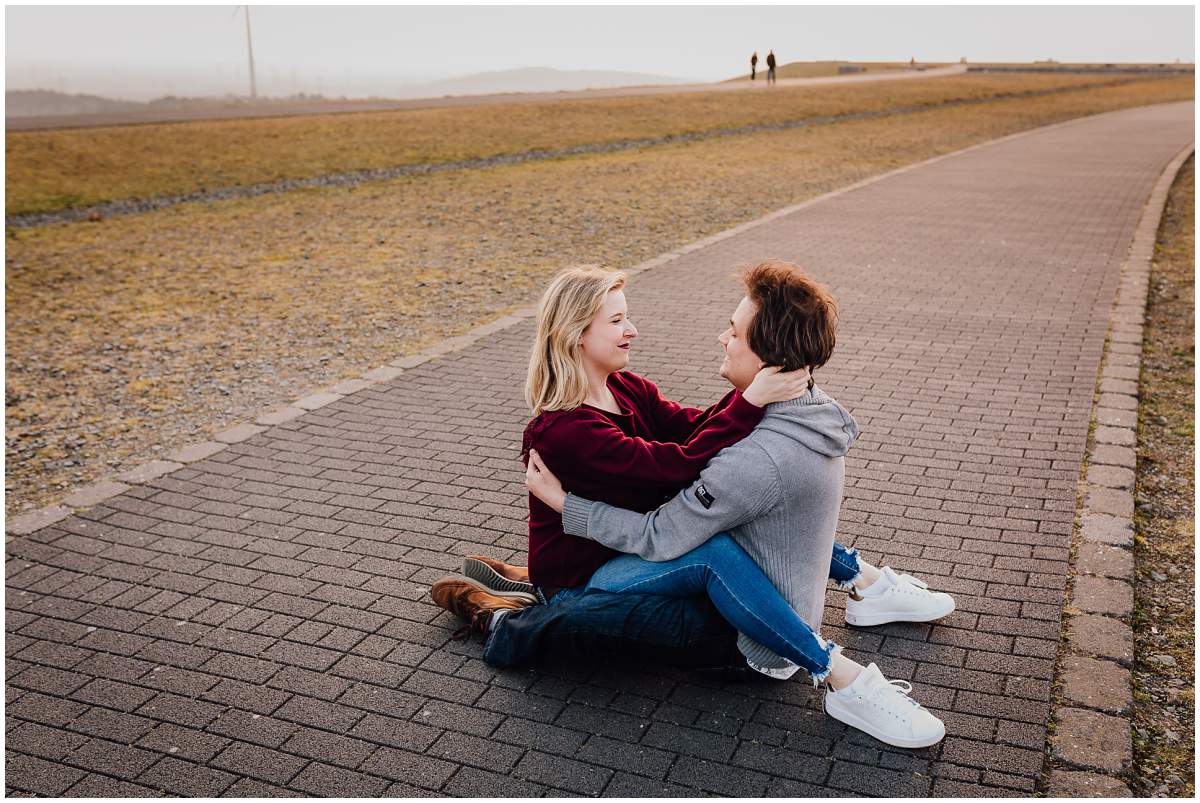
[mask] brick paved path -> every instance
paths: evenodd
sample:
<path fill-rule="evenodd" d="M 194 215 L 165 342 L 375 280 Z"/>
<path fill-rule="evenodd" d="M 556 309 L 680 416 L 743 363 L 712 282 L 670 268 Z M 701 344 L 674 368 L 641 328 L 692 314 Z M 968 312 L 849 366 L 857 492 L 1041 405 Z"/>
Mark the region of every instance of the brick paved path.
<path fill-rule="evenodd" d="M 1119 269 L 1146 196 L 1163 166 L 1193 137 L 1191 103 L 1120 112 L 974 150 L 833 198 L 697 251 L 635 278 L 629 297 L 643 332 L 634 365 L 673 394 L 700 405 L 721 393 L 715 337 L 738 297 L 730 266 L 769 254 L 802 262 L 831 284 L 843 306 L 839 355 L 818 378 L 855 413 L 865 433 L 850 456 L 841 538 L 955 593 L 960 610 L 939 625 L 839 628 L 842 598 L 831 592 L 827 633 L 858 656 L 877 656 L 888 676 L 912 679 L 918 698 L 943 714 L 950 734 L 939 747 L 916 752 L 890 750 L 823 717 L 817 694 L 804 682 L 727 685 L 659 667 L 558 666 L 538 671 L 495 672 L 479 661 L 480 647 L 448 642 L 454 621 L 427 601 L 426 586 L 471 551 L 522 558 L 525 510 L 516 446 L 525 416 L 519 390 L 531 329 L 528 322 L 278 427 L 7 546 L 7 785 L 11 790 L 73 795 L 177 794 L 504 795 L 807 794 L 1029 794 L 1040 768 L 1077 480 L 1097 370 Z"/>

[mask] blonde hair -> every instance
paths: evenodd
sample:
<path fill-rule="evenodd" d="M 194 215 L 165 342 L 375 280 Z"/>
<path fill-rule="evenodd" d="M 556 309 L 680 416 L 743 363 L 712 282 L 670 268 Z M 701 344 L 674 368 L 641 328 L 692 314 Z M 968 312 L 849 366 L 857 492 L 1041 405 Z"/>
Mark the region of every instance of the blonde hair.
<path fill-rule="evenodd" d="M 565 269 L 555 276 L 539 302 L 537 317 L 537 332 L 530 358 L 525 389 L 525 398 L 535 417 L 545 411 L 574 409 L 582 404 L 587 396 L 587 381 L 580 356 L 580 338 L 602 306 L 608 292 L 623 288 L 626 278 L 623 273 L 588 265 Z"/>

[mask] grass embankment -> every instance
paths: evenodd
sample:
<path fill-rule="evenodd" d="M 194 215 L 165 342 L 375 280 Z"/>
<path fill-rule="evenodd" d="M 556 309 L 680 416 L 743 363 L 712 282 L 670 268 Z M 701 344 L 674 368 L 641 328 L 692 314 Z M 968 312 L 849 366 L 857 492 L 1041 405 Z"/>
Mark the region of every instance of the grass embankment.
<path fill-rule="evenodd" d="M 839 75 L 839 68 L 845 66 L 857 66 L 863 72 L 877 73 L 887 71 L 912 69 L 910 62 L 874 62 L 829 60 L 828 61 L 794 62 L 779 65 L 777 69 L 777 79 L 831 77 Z M 758 77 L 764 80 L 767 72 L 766 61 L 766 51 L 759 52 Z M 744 75 L 728 80 L 735 81 L 750 81 L 750 75 L 748 71 Z M 945 66 L 940 64 L 936 65 L 921 64 L 922 67 Z"/>
<path fill-rule="evenodd" d="M 1194 753 L 1195 719 L 1194 659 L 1195 637 L 1195 489 L 1194 370 L 1195 166 L 1193 157 L 1180 172 L 1172 188 L 1160 232 L 1151 276 L 1140 390 L 1135 528 L 1135 615 L 1134 794 L 1147 796 L 1194 797 Z"/>
<path fill-rule="evenodd" d="M 194 204 L 106 221 L 9 231 L 7 283 L 8 452 L 9 511 L 49 502 L 64 488 L 106 474 L 105 462 L 147 455 L 152 444 L 176 446 L 327 382 L 351 376 L 432 339 L 449 336 L 535 300 L 548 276 L 568 263 L 598 262 L 622 268 L 779 208 L 899 166 L 1038 125 L 1117 108 L 1193 97 L 1191 80 L 1156 80 L 1075 93 L 658 147 L 638 151 L 410 177 L 348 189 L 313 190 L 214 204 Z"/>
<path fill-rule="evenodd" d="M 410 164 L 446 162 L 518 152 L 626 140 L 849 113 L 943 103 L 1022 92 L 1097 85 L 1114 81 L 1112 76 L 1038 76 L 978 76 L 802 88 L 776 87 L 770 92 L 705 93 L 384 112 L 7 133 L 6 140 L 6 214 L 45 212 L 113 200 L 182 194 L 201 190 Z"/>

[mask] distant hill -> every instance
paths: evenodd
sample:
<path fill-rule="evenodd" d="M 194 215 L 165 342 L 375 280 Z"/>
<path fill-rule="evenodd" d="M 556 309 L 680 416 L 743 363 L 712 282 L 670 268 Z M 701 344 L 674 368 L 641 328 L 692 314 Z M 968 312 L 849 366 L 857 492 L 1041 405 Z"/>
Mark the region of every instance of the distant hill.
<path fill-rule="evenodd" d="M 539 67 L 477 73 L 434 82 L 401 87 L 393 96 L 402 98 L 525 92 L 569 91 L 593 88 L 606 88 L 631 86 L 694 83 L 690 80 L 660 75 L 617 71 L 563 70 Z"/>
<path fill-rule="evenodd" d="M 144 108 L 145 104 L 129 101 L 120 101 L 93 95 L 81 94 L 68 94 L 47 90 L 15 90 L 6 92 L 5 113 L 6 117 L 15 117 L 72 114 L 107 113 L 130 111 Z"/>
<path fill-rule="evenodd" d="M 401 85 L 384 97 L 374 96 L 372 100 L 427 98 L 436 98 L 448 95 L 476 95 L 510 93 L 568 91 L 597 88 L 693 83 L 688 80 L 660 75 L 613 71 L 567 70 L 534 67 L 473 74 L 427 83 Z M 136 111 L 286 104 L 299 102 L 318 103 L 333 99 L 303 93 L 288 97 L 260 97 L 252 101 L 244 96 L 206 97 L 163 97 L 145 102 L 126 101 L 85 94 L 71 94 L 39 89 L 6 91 L 6 118 L 66 115 L 107 114 Z"/>

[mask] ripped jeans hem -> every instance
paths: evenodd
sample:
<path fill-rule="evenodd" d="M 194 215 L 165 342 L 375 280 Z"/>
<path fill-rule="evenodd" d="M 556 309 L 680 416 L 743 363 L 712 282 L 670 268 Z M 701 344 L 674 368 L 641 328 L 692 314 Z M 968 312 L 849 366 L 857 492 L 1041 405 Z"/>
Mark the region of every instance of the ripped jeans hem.
<path fill-rule="evenodd" d="M 859 553 L 856 548 L 850 548 L 846 550 L 846 555 L 855 559 L 853 567 L 847 563 L 841 563 L 841 565 L 854 571 L 854 575 L 850 578 L 846 580 L 834 580 L 835 587 L 839 590 L 849 592 L 854 590 L 855 584 L 861 576 L 862 572 L 858 562 Z"/>
<path fill-rule="evenodd" d="M 812 680 L 814 688 L 819 687 L 828 677 L 831 671 L 832 665 L 832 658 L 835 651 L 840 652 L 842 648 L 834 642 L 825 640 L 818 636 L 815 637 L 820 641 L 826 657 L 825 662 L 825 670 L 818 672 L 810 672 L 810 676 Z"/>

